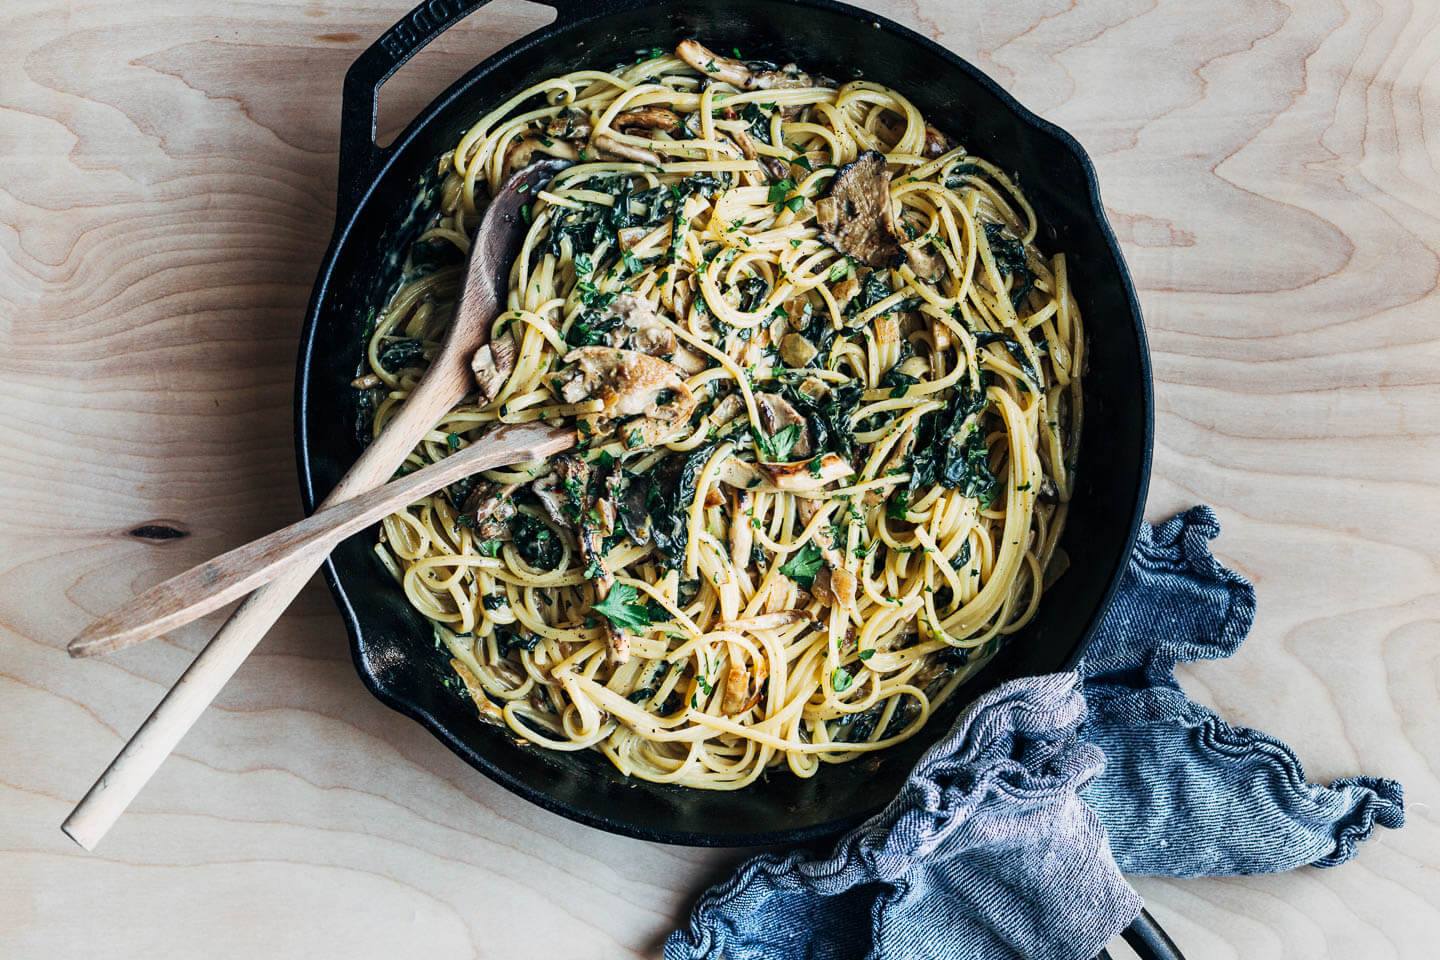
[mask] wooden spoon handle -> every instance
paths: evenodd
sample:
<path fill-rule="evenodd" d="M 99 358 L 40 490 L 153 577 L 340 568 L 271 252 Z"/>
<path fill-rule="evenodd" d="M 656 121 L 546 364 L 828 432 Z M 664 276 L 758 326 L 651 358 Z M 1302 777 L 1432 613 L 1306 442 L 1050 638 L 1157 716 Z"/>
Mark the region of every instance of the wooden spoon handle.
<path fill-rule="evenodd" d="M 319 556 L 298 563 L 250 595 L 235 611 L 123 748 L 62 824 L 63 831 L 88 851 L 98 843 L 307 582 L 323 559 Z M 418 440 L 466 393 L 470 376 L 461 356 L 447 357 L 448 349 L 437 358 L 414 392 L 341 480 L 321 506 L 328 507 L 384 483 L 393 475 Z"/>
<path fill-rule="evenodd" d="M 445 459 L 345 501 L 321 509 L 309 517 L 207 561 L 148 590 L 82 631 L 67 647 L 71 656 L 86 657 L 116 650 L 162 634 L 210 612 L 274 579 L 292 564 L 308 563 L 312 570 L 339 542 L 378 520 L 451 483 L 484 470 L 511 464 L 541 460 L 574 446 L 577 438 L 573 429 L 536 423 L 504 425 L 486 435 L 480 442 Z"/>

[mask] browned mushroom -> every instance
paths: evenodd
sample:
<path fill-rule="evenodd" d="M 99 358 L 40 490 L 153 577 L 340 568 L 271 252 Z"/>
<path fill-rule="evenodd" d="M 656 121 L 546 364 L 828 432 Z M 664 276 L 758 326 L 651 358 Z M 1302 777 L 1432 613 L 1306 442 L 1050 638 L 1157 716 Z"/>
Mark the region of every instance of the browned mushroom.
<path fill-rule="evenodd" d="M 604 519 L 591 490 L 589 466 L 582 460 L 574 455 L 563 455 L 554 460 L 553 469 L 566 496 L 565 508 L 572 518 L 572 524 L 578 521 L 580 554 L 584 564 L 584 576 L 595 581 L 602 596 L 607 594 L 613 583 L 613 577 L 603 563 L 603 541 L 608 531 L 604 530 Z M 613 532 L 613 511 L 610 526 Z"/>
<path fill-rule="evenodd" d="M 890 177 L 884 156 L 872 149 L 839 169 L 829 185 L 826 196 L 814 202 L 823 239 L 836 249 L 872 267 L 892 266 L 903 256 L 895 225 L 889 190 Z"/>
<path fill-rule="evenodd" d="M 786 399 L 774 393 L 755 393 L 755 400 L 763 424 L 768 434 L 772 436 L 793 426 L 797 428 L 796 432 L 797 436 L 789 452 L 796 457 L 806 458 L 814 451 L 808 422 Z"/>
<path fill-rule="evenodd" d="M 780 180 L 788 177 L 790 165 L 789 161 L 773 156 L 760 156 L 753 139 L 747 132 L 741 130 L 731 134 L 745 158 L 758 162 L 768 175 L 775 180 Z"/>
<path fill-rule="evenodd" d="M 485 403 L 493 400 L 513 371 L 518 350 L 511 330 L 506 331 L 492 338 L 490 342 L 478 348 L 472 358 L 471 367 L 479 391 Z"/>
<path fill-rule="evenodd" d="M 571 376 L 561 387 L 562 398 L 572 403 L 585 399 L 598 399 L 602 404 L 597 416 L 604 419 L 638 415 L 664 420 L 686 420 L 695 404 L 694 396 L 684 381 L 679 368 L 657 357 L 631 350 L 602 347 L 582 347 L 571 351 L 564 358 L 565 364 L 575 364 Z M 660 403 L 660 393 L 669 390 L 676 395 L 669 403 Z"/>
<path fill-rule="evenodd" d="M 545 513 L 554 525 L 562 529 L 566 529 L 573 525 L 573 518 L 567 516 L 564 507 L 563 495 L 560 488 L 560 479 L 556 474 L 551 473 L 532 481 L 531 490 L 539 501 Z"/>
<path fill-rule="evenodd" d="M 625 143 L 608 134 L 601 133 L 593 138 L 592 144 L 603 158 L 626 160 L 658 167 L 662 163 L 659 155 L 650 150 Z"/>
<path fill-rule="evenodd" d="M 467 524 L 474 528 L 480 540 L 512 540 L 512 534 L 506 521 L 515 515 L 516 507 L 510 498 L 519 484 L 499 484 L 483 482 L 472 488 L 462 505 L 461 513 Z"/>
<path fill-rule="evenodd" d="M 854 574 L 844 566 L 844 557 L 839 548 L 833 528 L 828 524 L 820 527 L 813 536 L 827 567 L 817 574 L 811 589 L 816 596 L 847 609 L 853 608 L 857 582 Z M 800 499 L 796 504 L 798 514 L 802 522 L 808 524 L 820 506 L 816 502 Z"/>
<path fill-rule="evenodd" d="M 830 289 L 831 294 L 842 309 L 859 294 L 861 287 L 858 278 L 852 276 L 834 284 Z"/>
<path fill-rule="evenodd" d="M 611 124 L 614 129 L 623 131 L 634 128 L 673 130 L 683 125 L 681 117 L 672 110 L 658 105 L 653 105 L 623 112 L 616 116 Z"/>
<path fill-rule="evenodd" d="M 757 704 L 769 673 L 767 660 L 762 658 L 754 662 L 754 675 L 745 667 L 742 657 L 742 648 L 732 642 L 726 644 L 728 664 L 720 707 L 722 713 L 733 716 L 748 711 Z"/>
<path fill-rule="evenodd" d="M 507 147 L 504 159 L 502 177 L 507 179 L 516 171 L 530 164 L 535 154 L 545 155 L 573 161 L 580 160 L 580 148 L 574 143 L 567 140 L 549 138 L 531 134 L 513 142 Z"/>
<path fill-rule="evenodd" d="M 708 356 L 693 350 L 683 345 L 677 345 L 671 357 L 671 362 L 686 375 L 693 375 L 702 372 L 710 367 L 712 363 Z"/>
<path fill-rule="evenodd" d="M 730 392 L 720 399 L 710 413 L 708 419 L 716 426 L 722 426 L 742 413 L 745 408 L 744 400 L 738 392 Z"/>
<path fill-rule="evenodd" d="M 780 342 L 780 356 L 785 363 L 792 367 L 805 367 L 817 355 L 818 351 L 806 338 L 796 333 L 787 333 Z"/>
<path fill-rule="evenodd" d="M 792 64 L 776 69 L 772 65 L 723 57 L 716 54 L 694 39 L 682 41 L 676 48 L 676 55 L 696 70 L 714 79 L 742 89 L 802 88 L 814 85 L 815 81 Z"/>
<path fill-rule="evenodd" d="M 729 661 L 720 708 L 722 714 L 731 715 L 739 712 L 745 701 L 749 686 L 749 673 L 744 668 L 740 660 L 740 649 L 735 643 L 726 643 Z"/>
<path fill-rule="evenodd" d="M 854 474 L 854 468 L 836 454 L 827 453 L 820 456 L 818 466 L 813 461 L 818 458 L 788 463 L 773 463 L 763 462 L 755 465 L 763 476 L 763 480 L 776 490 L 791 492 L 809 492 L 818 491 L 831 482 Z"/>
<path fill-rule="evenodd" d="M 547 124 L 545 131 L 548 137 L 572 140 L 588 139 L 592 131 L 589 115 L 584 111 L 573 108 L 566 108 L 552 118 Z"/>
<path fill-rule="evenodd" d="M 804 621 L 815 622 L 815 617 L 810 611 L 803 609 L 787 609 L 733 620 L 717 622 L 712 629 L 716 631 L 752 631 L 764 629 L 780 629 Z"/>
<path fill-rule="evenodd" d="M 929 242 L 914 244 L 906 248 L 905 253 L 907 262 L 918 277 L 937 283 L 945 273 L 946 263 L 942 256 L 927 249 Z"/>
<path fill-rule="evenodd" d="M 607 345 L 623 347 L 653 356 L 661 356 L 674 353 L 676 347 L 675 338 L 670 329 L 663 324 L 653 304 L 633 292 L 625 291 L 618 295 L 607 310 L 621 320 L 621 324 L 607 333 L 606 340 Z"/>
<path fill-rule="evenodd" d="M 930 158 L 937 158 L 952 150 L 954 146 L 945 134 L 932 125 L 927 123 L 925 129 L 925 138 L 923 150 L 923 155 Z"/>

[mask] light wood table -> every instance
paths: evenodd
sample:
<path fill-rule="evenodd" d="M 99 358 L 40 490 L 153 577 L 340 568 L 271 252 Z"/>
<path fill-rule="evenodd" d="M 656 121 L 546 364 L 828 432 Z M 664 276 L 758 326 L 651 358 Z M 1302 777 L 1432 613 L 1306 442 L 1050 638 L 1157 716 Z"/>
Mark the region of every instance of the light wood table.
<path fill-rule="evenodd" d="M 9 0 L 0 34 L 0 538 L 0 955 L 7 957 L 650 957 L 699 891 L 744 855 L 642 844 L 578 826 L 509 795 L 366 694 L 352 671 L 340 622 L 323 589 L 312 586 L 93 856 L 62 837 L 57 824 L 219 623 L 213 618 L 167 639 L 93 662 L 70 662 L 62 645 L 82 624 L 163 577 L 299 516 L 291 446 L 291 390 L 297 329 L 332 220 L 340 77 L 357 52 L 403 12 L 398 4 Z M 1440 706 L 1440 379 L 1440 11 L 1435 3 L 1064 2 L 868 3 L 970 58 L 1028 105 L 1073 132 L 1095 157 L 1106 202 L 1145 305 L 1157 379 L 1156 463 L 1148 514 L 1155 520 L 1198 501 L 1215 505 L 1226 527 L 1217 552 L 1258 584 L 1259 621 L 1239 655 L 1185 672 L 1191 694 L 1294 745 L 1318 781 L 1363 771 L 1404 781 L 1410 825 L 1375 837 L 1349 866 L 1257 878 L 1136 884 L 1191 958 L 1433 957 L 1440 953 Z M 474 62 L 546 20 L 545 8 L 503 0 L 426 51 L 384 90 L 384 117 L 392 130 Z M 142 525 L 173 527 L 180 539 L 137 539 Z"/>

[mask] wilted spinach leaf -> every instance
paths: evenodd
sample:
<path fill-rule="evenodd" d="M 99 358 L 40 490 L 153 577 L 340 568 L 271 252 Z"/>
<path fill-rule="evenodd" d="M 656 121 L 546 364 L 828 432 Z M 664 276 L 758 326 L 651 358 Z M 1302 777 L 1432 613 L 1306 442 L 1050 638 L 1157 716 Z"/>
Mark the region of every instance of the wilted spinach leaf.
<path fill-rule="evenodd" d="M 560 562 L 563 552 L 562 544 L 553 530 L 541 520 L 527 513 L 517 512 L 511 523 L 514 544 L 524 560 L 532 566 L 540 569 L 553 570 Z"/>
<path fill-rule="evenodd" d="M 684 458 L 673 457 L 656 466 L 646 478 L 647 484 L 646 506 L 650 516 L 650 535 L 659 552 L 661 565 L 677 570 L 684 559 L 688 538 L 689 513 L 696 495 L 696 486 L 701 472 L 718 444 L 710 443 L 697 449 Z"/>

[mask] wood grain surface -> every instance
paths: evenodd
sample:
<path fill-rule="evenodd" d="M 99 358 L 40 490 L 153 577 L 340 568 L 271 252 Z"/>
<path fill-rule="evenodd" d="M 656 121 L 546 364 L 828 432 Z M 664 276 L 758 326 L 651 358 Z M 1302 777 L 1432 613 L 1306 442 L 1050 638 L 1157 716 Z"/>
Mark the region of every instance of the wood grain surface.
<path fill-rule="evenodd" d="M 313 583 L 95 854 L 84 854 L 58 831 L 60 820 L 220 622 L 214 616 L 161 641 L 94 661 L 69 661 L 63 643 L 91 619 L 183 568 L 300 517 L 291 448 L 291 389 L 297 328 L 332 222 L 340 80 L 350 61 L 404 11 L 398 3 L 7 0 L 0 36 L 0 525 L 0 949 L 4 957 L 650 957 L 696 895 L 745 855 L 650 845 L 580 827 L 519 800 L 465 766 L 419 727 L 369 698 L 352 671 L 340 622 L 323 590 Z M 971 58 L 1029 106 L 1070 130 L 1090 151 L 1145 308 L 1157 378 L 1156 464 L 1148 514 L 1155 520 L 1198 501 L 1215 505 L 1225 526 L 1217 552 L 1258 584 L 1260 617 L 1238 656 L 1186 671 L 1189 691 L 1228 716 L 1291 741 L 1317 781 L 1364 772 L 1403 780 L 1409 825 L 1374 837 L 1346 867 L 1231 880 L 1136 880 L 1152 910 L 1193 958 L 1432 957 L 1440 950 L 1440 481 L 1440 4 L 1141 0 L 933 3 L 860 1 Z M 417 57 L 383 91 L 384 126 L 392 131 L 474 62 L 550 19 L 547 7 L 500 0 Z"/>

